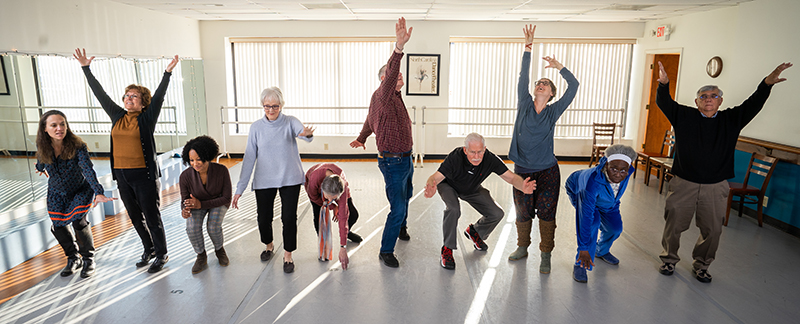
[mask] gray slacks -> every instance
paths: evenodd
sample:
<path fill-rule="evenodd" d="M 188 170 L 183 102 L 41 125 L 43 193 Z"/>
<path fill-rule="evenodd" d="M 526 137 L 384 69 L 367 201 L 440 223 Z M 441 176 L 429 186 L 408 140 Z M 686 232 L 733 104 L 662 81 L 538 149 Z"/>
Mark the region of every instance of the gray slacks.
<path fill-rule="evenodd" d="M 452 250 L 457 248 L 458 223 L 461 213 L 459 198 L 467 202 L 483 216 L 477 222 L 473 224 L 480 237 L 485 240 L 503 218 L 504 212 L 495 202 L 490 195 L 490 191 L 482 187 L 477 192 L 470 194 L 459 194 L 448 183 L 442 182 L 437 186 L 438 193 L 446 206 L 443 217 L 443 227 L 444 245 Z"/>
<path fill-rule="evenodd" d="M 692 253 L 694 269 L 707 269 L 714 259 L 719 243 L 727 205 L 727 198 L 729 190 L 728 182 L 724 180 L 713 184 L 699 184 L 675 176 L 670 182 L 669 194 L 666 201 L 665 212 L 665 218 L 666 222 L 662 238 L 663 251 L 660 255 L 662 262 L 677 263 L 680 259 L 677 253 L 680 246 L 680 239 L 683 232 L 689 229 L 693 216 L 695 216 L 695 224 L 700 230 L 701 234 L 696 243 Z"/>

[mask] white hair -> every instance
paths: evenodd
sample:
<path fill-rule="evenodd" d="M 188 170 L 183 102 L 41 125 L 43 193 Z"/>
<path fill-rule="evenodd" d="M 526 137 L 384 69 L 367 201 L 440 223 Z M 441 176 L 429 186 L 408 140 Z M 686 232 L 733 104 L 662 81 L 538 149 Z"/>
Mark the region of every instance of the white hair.
<path fill-rule="evenodd" d="M 700 93 L 704 92 L 709 91 L 717 90 L 719 94 L 720 98 L 721 97 L 723 96 L 723 92 L 718 86 L 714 85 L 705 85 L 698 90 L 696 94 L 699 98 Z"/>
<path fill-rule="evenodd" d="M 604 154 L 607 157 L 616 154 L 620 154 L 624 155 L 628 157 L 633 161 L 638 158 L 638 154 L 635 149 L 629 146 L 620 144 L 610 145 L 605 151 Z"/>
<path fill-rule="evenodd" d="M 279 101 L 281 107 L 285 106 L 284 105 L 284 101 L 283 96 L 281 90 L 277 87 L 270 87 L 263 90 L 260 95 L 260 101 L 262 104 L 269 98 L 275 99 Z"/>
<path fill-rule="evenodd" d="M 464 141 L 464 147 L 468 147 L 470 142 L 480 142 L 484 147 L 485 145 L 485 140 L 483 136 L 477 133 L 474 133 L 474 132 L 467 135 Z"/>
<path fill-rule="evenodd" d="M 329 195 L 333 196 L 337 196 L 343 192 L 344 188 L 344 180 L 338 175 L 334 174 L 324 178 L 320 186 L 323 192 Z"/>

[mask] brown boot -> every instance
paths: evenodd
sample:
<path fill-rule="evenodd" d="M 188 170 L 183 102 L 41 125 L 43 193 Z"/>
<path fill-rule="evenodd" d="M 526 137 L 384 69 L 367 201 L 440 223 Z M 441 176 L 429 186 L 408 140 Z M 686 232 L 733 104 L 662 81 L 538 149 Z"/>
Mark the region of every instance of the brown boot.
<path fill-rule="evenodd" d="M 554 248 L 554 241 L 556 224 L 555 220 L 553 221 L 545 221 L 539 220 L 539 228 L 541 240 L 540 245 L 541 255 L 540 268 L 540 272 L 544 274 L 550 273 L 551 269 L 551 253 Z"/>
<path fill-rule="evenodd" d="M 518 234 L 518 248 L 513 252 L 509 256 L 509 260 L 514 261 L 524 258 L 528 256 L 527 248 L 531 243 L 531 239 L 530 237 L 532 225 L 532 219 L 527 221 L 523 222 L 516 221 L 516 226 Z"/>
<path fill-rule="evenodd" d="M 229 259 L 224 248 L 224 247 L 214 251 L 218 259 L 220 266 L 224 267 L 229 265 Z"/>
<path fill-rule="evenodd" d="M 207 255 L 205 251 L 203 253 L 199 254 L 197 254 L 197 258 L 191 270 L 192 270 L 192 274 L 196 274 L 201 272 L 205 269 L 207 268 Z"/>

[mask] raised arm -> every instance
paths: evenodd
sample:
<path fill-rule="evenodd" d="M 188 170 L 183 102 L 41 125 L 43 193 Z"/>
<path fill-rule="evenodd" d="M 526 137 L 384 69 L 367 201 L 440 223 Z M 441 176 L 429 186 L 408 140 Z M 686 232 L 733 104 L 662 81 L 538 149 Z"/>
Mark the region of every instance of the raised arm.
<path fill-rule="evenodd" d="M 178 55 L 175 55 L 172 61 L 168 65 L 164 73 L 157 89 L 153 94 L 149 108 L 143 113 L 147 115 L 156 120 L 160 114 L 160 113 L 172 73 L 172 71 L 179 61 Z M 155 129 L 155 122 L 151 124 L 153 124 L 153 132 Z"/>
<path fill-rule="evenodd" d="M 445 176 L 441 172 L 437 171 L 429 177 L 426 183 L 424 196 L 427 198 L 431 198 L 436 192 L 437 185 L 445 179 Z"/>
<path fill-rule="evenodd" d="M 531 51 L 536 26 L 527 25 L 522 29 L 525 36 L 525 51 L 524 49 L 521 65 L 521 69 L 518 84 L 518 102 L 529 102 L 533 100 L 529 90 L 530 77 Z M 518 105 L 519 109 L 523 105 Z"/>
<path fill-rule="evenodd" d="M 508 170 L 500 176 L 503 180 L 512 185 L 512 186 L 526 194 L 532 194 L 536 187 L 536 181 L 529 178 L 524 179 L 510 170 Z"/>
<path fill-rule="evenodd" d="M 661 62 L 658 62 L 659 70 L 659 76 L 658 80 L 659 84 L 657 88 L 656 99 L 656 103 L 659 108 L 665 115 L 673 126 L 675 126 L 679 104 L 673 100 L 669 91 L 669 78 Z"/>
<path fill-rule="evenodd" d="M 76 48 L 75 52 L 73 56 L 80 64 L 90 87 L 92 91 L 106 113 L 110 116 L 125 112 L 125 110 L 115 103 L 108 95 L 92 73 L 89 66 L 95 57 L 87 57 L 85 53 L 85 49 Z"/>
<path fill-rule="evenodd" d="M 558 118 L 567 109 L 576 96 L 579 85 L 577 78 L 562 64 L 554 57 L 547 56 L 542 58 L 549 64 L 544 68 L 554 68 L 559 70 L 560 75 L 564 78 L 567 83 L 567 88 L 562 96 L 555 102 L 551 104 L 551 105 L 556 113 L 554 117 Z"/>

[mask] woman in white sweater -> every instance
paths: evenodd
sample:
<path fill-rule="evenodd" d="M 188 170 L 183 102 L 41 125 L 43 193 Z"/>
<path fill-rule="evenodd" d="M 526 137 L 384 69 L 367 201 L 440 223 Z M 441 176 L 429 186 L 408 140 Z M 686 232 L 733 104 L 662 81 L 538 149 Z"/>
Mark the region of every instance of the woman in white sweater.
<path fill-rule="evenodd" d="M 283 225 L 284 260 L 283 272 L 290 273 L 294 271 L 292 252 L 297 248 L 297 210 L 300 188 L 305 180 L 296 139 L 297 137 L 311 143 L 315 128 L 305 126 L 295 117 L 280 113 L 284 104 L 282 92 L 275 86 L 262 91 L 260 98 L 266 116 L 254 122 L 251 126 L 249 133 L 239 181 L 232 202 L 233 208 L 238 208 L 238 201 L 245 189 L 255 168 L 252 187 L 256 195 L 258 223 L 261 241 L 267 246 L 260 256 L 262 261 L 269 261 L 274 254 L 272 227 L 274 201 L 277 193 L 281 193 L 281 218 Z"/>

